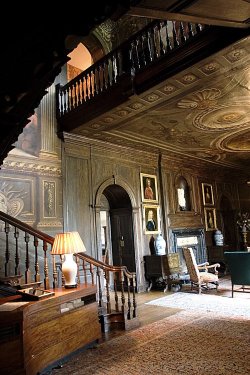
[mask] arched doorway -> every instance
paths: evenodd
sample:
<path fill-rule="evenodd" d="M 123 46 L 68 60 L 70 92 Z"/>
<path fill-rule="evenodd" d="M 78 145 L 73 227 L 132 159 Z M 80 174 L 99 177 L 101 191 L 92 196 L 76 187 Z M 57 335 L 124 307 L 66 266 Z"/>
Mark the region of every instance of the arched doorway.
<path fill-rule="evenodd" d="M 111 253 L 113 265 L 122 265 L 127 267 L 130 272 L 136 272 L 134 241 L 133 224 L 132 211 L 132 207 L 129 195 L 124 188 L 116 184 L 113 184 L 106 187 L 103 192 L 109 206 L 109 225 L 107 225 L 108 230 L 107 237 L 110 237 Z"/>

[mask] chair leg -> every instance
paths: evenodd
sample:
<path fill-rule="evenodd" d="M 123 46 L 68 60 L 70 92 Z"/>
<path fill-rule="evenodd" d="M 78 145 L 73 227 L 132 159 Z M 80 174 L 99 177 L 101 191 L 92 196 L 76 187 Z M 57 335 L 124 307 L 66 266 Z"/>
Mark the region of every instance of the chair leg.
<path fill-rule="evenodd" d="M 234 286 L 232 283 L 232 297 L 233 299 Z"/>

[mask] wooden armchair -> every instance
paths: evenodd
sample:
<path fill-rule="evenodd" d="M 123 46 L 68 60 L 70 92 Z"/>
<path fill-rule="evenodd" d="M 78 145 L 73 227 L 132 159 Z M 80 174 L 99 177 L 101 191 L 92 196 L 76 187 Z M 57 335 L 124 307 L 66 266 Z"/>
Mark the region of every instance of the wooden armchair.
<path fill-rule="evenodd" d="M 191 283 L 191 291 L 195 285 L 197 288 L 198 286 L 199 294 L 201 294 L 202 288 L 209 289 L 209 284 L 215 285 L 217 291 L 219 283 L 217 267 L 221 267 L 219 263 L 209 265 L 209 263 L 207 262 L 201 264 L 197 264 L 194 253 L 192 248 L 183 248 L 183 253 L 185 261 L 187 266 L 187 270 L 189 274 Z M 208 271 L 213 269 L 213 273 Z"/>

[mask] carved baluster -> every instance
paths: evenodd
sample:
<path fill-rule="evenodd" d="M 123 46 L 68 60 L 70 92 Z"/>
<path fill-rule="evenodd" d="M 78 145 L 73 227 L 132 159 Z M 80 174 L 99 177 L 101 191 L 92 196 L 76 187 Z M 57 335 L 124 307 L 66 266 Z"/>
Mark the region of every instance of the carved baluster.
<path fill-rule="evenodd" d="M 159 29 L 159 25 L 156 25 L 154 28 L 153 32 L 154 38 L 153 36 L 154 44 L 155 48 L 156 58 L 159 58 L 161 53 L 160 36 Z"/>
<path fill-rule="evenodd" d="M 190 34 L 189 23 L 187 22 L 182 22 L 183 26 L 183 29 L 185 37 L 186 40 L 190 38 Z"/>
<path fill-rule="evenodd" d="M 5 222 L 5 228 L 6 242 L 5 260 L 5 276 L 6 276 L 10 275 L 8 273 L 8 269 L 10 257 L 9 244 L 9 237 L 10 227 L 9 223 Z"/>
<path fill-rule="evenodd" d="M 77 82 L 77 97 L 76 95 L 77 99 L 77 106 L 79 106 L 81 102 L 81 80 L 80 78 Z"/>
<path fill-rule="evenodd" d="M 97 269 L 97 278 L 98 282 L 97 280 L 98 288 L 98 303 L 99 307 L 102 307 L 102 292 L 101 279 L 101 275 L 102 271 L 98 266 Z"/>
<path fill-rule="evenodd" d="M 183 22 L 180 22 L 180 39 L 182 44 L 183 44 L 185 43 L 187 38 L 185 34 L 184 26 Z"/>
<path fill-rule="evenodd" d="M 197 33 L 201 32 L 203 29 L 203 25 L 199 23 L 200 24 L 196 24 L 196 29 Z"/>
<path fill-rule="evenodd" d="M 59 109 L 60 115 L 64 114 L 65 110 L 64 108 L 64 104 L 63 100 L 64 100 L 63 96 L 63 92 L 60 88 L 59 91 L 60 89 L 59 94 Z"/>
<path fill-rule="evenodd" d="M 34 237 L 34 241 L 35 255 L 35 281 L 38 282 L 40 281 L 39 264 L 38 259 L 38 238 L 36 237 Z"/>
<path fill-rule="evenodd" d="M 19 251 L 18 243 L 19 235 L 19 231 L 17 227 L 16 226 L 14 231 L 15 243 L 15 275 L 18 275 L 20 271 L 19 270 L 19 264 L 20 260 Z"/>
<path fill-rule="evenodd" d="M 77 95 L 76 82 L 74 82 L 73 85 L 73 108 L 76 108 L 77 106 Z"/>
<path fill-rule="evenodd" d="M 117 56 L 116 52 L 115 52 L 112 57 L 112 63 L 113 79 L 113 83 L 116 83 L 117 82 L 118 70 L 117 58 L 116 54 Z"/>
<path fill-rule="evenodd" d="M 166 21 L 161 21 L 160 24 L 160 28 L 159 32 L 160 38 L 161 48 L 161 52 L 164 54 L 166 54 L 168 46 L 167 39 L 167 32 Z"/>
<path fill-rule="evenodd" d="M 69 112 L 70 108 L 70 90 L 68 86 L 65 91 L 65 107 L 66 113 Z"/>
<path fill-rule="evenodd" d="M 85 103 L 86 101 L 86 78 L 84 75 L 82 85 L 82 99 Z"/>
<path fill-rule="evenodd" d="M 190 38 L 194 36 L 195 35 L 195 31 L 192 23 L 190 22 L 188 22 L 189 37 Z"/>
<path fill-rule="evenodd" d="M 123 57 L 121 49 L 120 48 L 117 52 L 116 50 L 116 55 L 115 57 L 116 61 L 117 73 L 117 77 L 120 77 L 121 75 L 125 70 L 123 64 L 124 64 L 123 59 Z"/>
<path fill-rule="evenodd" d="M 108 62 L 108 69 L 109 81 L 109 85 L 112 86 L 114 82 L 114 75 L 113 68 L 112 57 L 113 56 L 109 57 Z"/>
<path fill-rule="evenodd" d="M 87 273 L 86 264 L 85 260 L 82 260 L 82 267 L 84 275 L 84 281 L 86 285 L 87 283 Z"/>
<path fill-rule="evenodd" d="M 53 288 L 59 287 L 58 282 L 59 281 L 58 278 L 58 265 L 56 263 L 55 259 L 55 255 L 51 255 L 52 262 L 53 266 Z"/>
<path fill-rule="evenodd" d="M 122 270 L 120 271 L 121 285 L 121 295 L 122 309 L 123 314 L 125 310 L 125 302 L 124 287 L 124 274 Z"/>
<path fill-rule="evenodd" d="M 173 21 L 173 38 L 174 48 L 178 47 L 179 45 L 179 40 L 178 42 L 176 27 L 177 21 Z"/>
<path fill-rule="evenodd" d="M 61 282 L 63 287 L 65 284 L 65 278 L 63 273 L 62 271 L 61 274 Z M 62 264 L 64 259 L 64 255 L 60 255 L 61 268 L 61 272 L 62 270 Z"/>
<path fill-rule="evenodd" d="M 43 241 L 44 260 L 44 288 L 47 289 L 50 287 L 49 285 L 49 281 L 48 264 L 47 253 L 48 245 L 46 241 Z"/>
<path fill-rule="evenodd" d="M 77 284 L 80 284 L 80 259 L 76 256 L 74 256 L 76 264 L 77 264 Z"/>
<path fill-rule="evenodd" d="M 25 231 L 24 241 L 25 239 L 26 249 L 26 256 L 25 263 L 26 267 L 25 274 L 25 283 L 30 283 L 31 281 L 31 273 L 29 267 L 30 267 L 29 254 L 29 243 L 30 237 L 28 233 L 26 232 Z"/>
<path fill-rule="evenodd" d="M 118 313 L 119 309 L 119 304 L 117 290 L 117 271 L 114 275 L 114 291 L 115 305 L 115 309 Z"/>
<path fill-rule="evenodd" d="M 110 292 L 109 277 L 109 271 L 105 271 L 106 287 L 106 291 L 107 307 L 107 313 L 111 313 L 111 309 L 110 296 Z"/>
<path fill-rule="evenodd" d="M 130 320 L 131 318 L 131 306 L 130 291 L 130 278 L 127 277 L 128 294 L 128 306 L 127 319 Z"/>
<path fill-rule="evenodd" d="M 151 63 L 154 60 L 155 56 L 155 51 L 153 39 L 153 30 L 150 28 L 148 31 L 148 44 L 150 59 Z"/>
<path fill-rule="evenodd" d="M 149 47 L 148 43 L 147 34 L 145 33 L 143 33 L 141 41 L 142 45 L 143 64 L 145 66 L 150 62 L 150 58 Z"/>
<path fill-rule="evenodd" d="M 136 277 L 134 273 L 133 275 L 132 287 L 133 301 L 133 318 L 135 318 L 137 316 L 136 311 L 136 299 L 135 295 L 136 289 Z"/>
<path fill-rule="evenodd" d="M 65 91 L 64 89 L 64 113 L 67 113 L 68 111 L 68 101 L 69 103 L 68 94 L 68 87 Z"/>
<path fill-rule="evenodd" d="M 94 283 L 94 269 L 92 264 L 90 262 L 90 268 L 89 268 L 91 276 L 91 281 L 93 285 Z"/>
<path fill-rule="evenodd" d="M 173 22 L 171 21 L 166 21 L 166 29 L 167 35 L 166 33 L 167 43 L 167 50 L 168 52 L 172 50 L 173 46 L 173 24 L 172 26 Z"/>
<path fill-rule="evenodd" d="M 95 95 L 98 95 L 99 91 L 99 67 L 97 67 L 96 66 L 94 75 L 95 89 Z"/>
<path fill-rule="evenodd" d="M 103 88 L 106 89 L 108 88 L 107 75 L 107 65 L 105 60 L 103 63 Z"/>

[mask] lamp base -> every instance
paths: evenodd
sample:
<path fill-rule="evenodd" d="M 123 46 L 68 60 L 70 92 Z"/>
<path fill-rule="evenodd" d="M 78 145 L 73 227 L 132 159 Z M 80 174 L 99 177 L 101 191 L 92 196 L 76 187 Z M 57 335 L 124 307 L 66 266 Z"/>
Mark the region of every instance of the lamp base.
<path fill-rule="evenodd" d="M 65 290 L 66 289 L 77 288 L 77 284 L 73 284 L 75 285 L 64 285 Z"/>
<path fill-rule="evenodd" d="M 65 281 L 64 286 L 66 288 L 76 288 L 77 286 L 76 280 L 77 272 L 77 265 L 73 258 L 73 254 L 65 254 L 65 259 L 62 265 L 62 272 L 64 276 Z"/>

